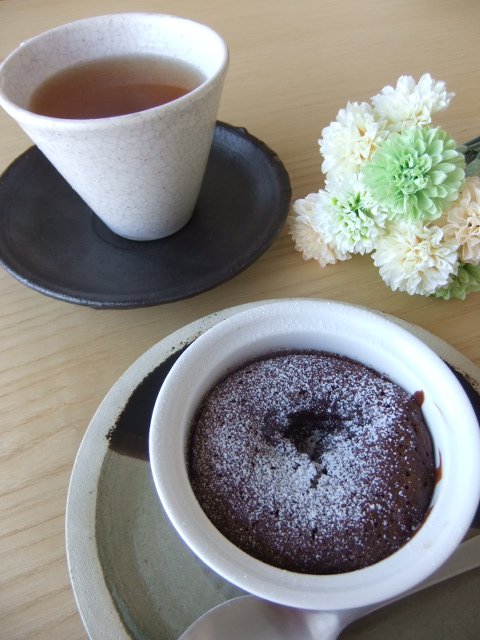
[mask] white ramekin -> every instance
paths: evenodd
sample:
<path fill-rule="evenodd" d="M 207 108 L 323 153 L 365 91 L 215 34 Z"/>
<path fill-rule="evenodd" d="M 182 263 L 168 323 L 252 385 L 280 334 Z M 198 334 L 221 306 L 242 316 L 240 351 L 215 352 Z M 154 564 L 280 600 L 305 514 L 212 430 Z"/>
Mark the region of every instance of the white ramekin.
<path fill-rule="evenodd" d="M 461 386 L 446 364 L 426 345 L 407 331 L 379 314 L 347 304 L 312 300 L 287 300 L 270 303 L 246 310 L 215 325 L 191 344 L 174 365 L 161 388 L 153 413 L 150 434 L 150 459 L 156 488 L 168 516 L 180 535 L 193 552 L 222 577 L 257 596 L 285 605 L 309 609 L 332 610 L 364 606 L 389 599 L 411 588 L 426 578 L 445 562 L 466 534 L 479 503 L 480 495 L 480 433 L 475 414 Z M 433 438 L 437 466 L 441 466 L 441 479 L 437 481 L 428 516 L 413 538 L 395 554 L 367 568 L 337 575 L 308 575 L 285 571 L 262 562 L 241 551 L 218 531 L 203 512 L 194 495 L 188 479 L 186 453 L 192 419 L 205 393 L 231 369 L 259 355 L 287 348 L 307 348 L 335 352 L 358 360 L 385 374 L 409 392 L 424 391 L 423 413 Z"/>

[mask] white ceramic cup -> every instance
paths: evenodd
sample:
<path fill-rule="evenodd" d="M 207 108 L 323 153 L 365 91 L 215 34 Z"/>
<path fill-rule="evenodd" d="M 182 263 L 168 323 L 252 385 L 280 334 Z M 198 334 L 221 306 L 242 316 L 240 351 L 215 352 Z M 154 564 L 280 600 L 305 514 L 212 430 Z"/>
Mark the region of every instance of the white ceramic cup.
<path fill-rule="evenodd" d="M 6 58 L 0 67 L 0 104 L 11 115 L 75 190 L 112 231 L 124 237 L 136 240 L 153 240 L 173 234 L 187 223 L 193 212 L 200 189 L 213 137 L 218 107 L 228 63 L 228 51 L 224 40 L 209 27 L 186 19 L 163 14 L 127 13 L 88 18 L 58 27 L 24 42 Z M 120 116 L 90 119 L 60 119 L 32 113 L 29 109 L 32 93 L 50 76 L 70 66 L 99 59 L 142 53 L 164 56 L 182 61 L 195 67 L 205 79 L 199 86 L 176 100 L 147 110 Z"/>
<path fill-rule="evenodd" d="M 168 516 L 182 538 L 198 557 L 227 580 L 256 595 L 282 604 L 306 609 L 335 610 L 359 607 L 390 599 L 414 587 L 442 565 L 462 540 L 469 528 L 480 500 L 480 433 L 475 414 L 461 386 L 446 364 L 426 345 L 407 331 L 383 316 L 349 304 L 309 300 L 288 300 L 275 302 L 249 309 L 223 321 L 207 331 L 189 346 L 174 365 L 161 388 L 153 414 L 150 433 L 150 459 L 156 488 Z M 437 465 L 441 467 L 441 478 L 437 481 L 428 515 L 414 536 L 399 550 L 382 561 L 363 569 L 336 575 L 306 575 L 283 570 L 266 564 L 246 554 L 229 541 L 212 525 L 195 498 L 188 479 L 186 453 L 191 424 L 204 395 L 228 371 L 255 357 L 271 352 L 291 348 L 324 350 L 341 354 L 362 362 L 385 374 L 410 393 L 422 390 L 425 397 L 422 410 L 432 437 Z"/>

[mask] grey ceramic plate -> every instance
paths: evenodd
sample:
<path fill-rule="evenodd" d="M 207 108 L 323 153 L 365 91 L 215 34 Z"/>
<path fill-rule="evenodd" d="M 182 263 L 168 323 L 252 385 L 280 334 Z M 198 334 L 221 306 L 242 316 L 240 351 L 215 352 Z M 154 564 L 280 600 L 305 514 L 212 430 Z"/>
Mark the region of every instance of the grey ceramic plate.
<path fill-rule="evenodd" d="M 211 607 L 242 592 L 214 574 L 195 558 L 178 538 L 165 516 L 157 498 L 146 458 L 149 416 L 157 390 L 175 354 L 215 323 L 251 305 L 242 305 L 208 316 L 181 329 L 153 346 L 124 373 L 107 395 L 92 419 L 78 453 L 69 488 L 66 523 L 67 553 L 72 584 L 79 610 L 89 637 L 93 640 L 120 640 L 131 638 L 138 640 L 172 640 L 178 637 L 194 620 Z M 443 640 L 452 637 L 452 618 L 456 626 L 455 638 L 465 640 L 480 636 L 480 615 L 475 604 L 480 596 L 480 571 L 470 573 L 392 606 L 353 627 L 342 636 L 353 640 L 410 639 L 414 624 L 417 638 Z M 480 392 L 480 369 L 447 344 L 421 329 L 398 321 L 428 344 L 455 369 L 465 375 L 475 389 Z"/>

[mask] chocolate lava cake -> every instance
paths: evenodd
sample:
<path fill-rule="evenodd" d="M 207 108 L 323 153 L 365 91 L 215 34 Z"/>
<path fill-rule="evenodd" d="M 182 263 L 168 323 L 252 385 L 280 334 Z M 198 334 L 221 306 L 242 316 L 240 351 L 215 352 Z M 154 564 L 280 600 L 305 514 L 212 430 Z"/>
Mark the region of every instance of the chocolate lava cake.
<path fill-rule="evenodd" d="M 331 574 L 352 571 L 374 564 L 396 551 L 412 537 L 428 512 L 435 481 L 435 466 L 432 442 L 417 400 L 387 378 L 362 364 L 342 356 L 321 352 L 290 351 L 275 353 L 250 362 L 226 376 L 207 394 L 195 418 L 189 442 L 189 472 L 192 488 L 205 513 L 222 534 L 238 547 L 261 561 L 286 570 L 315 574 Z"/>

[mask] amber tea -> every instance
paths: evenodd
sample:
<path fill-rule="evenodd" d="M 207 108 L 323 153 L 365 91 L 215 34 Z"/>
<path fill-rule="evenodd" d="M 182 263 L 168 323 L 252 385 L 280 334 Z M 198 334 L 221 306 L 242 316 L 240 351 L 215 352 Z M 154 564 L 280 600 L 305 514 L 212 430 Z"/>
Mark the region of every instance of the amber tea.
<path fill-rule="evenodd" d="M 106 58 L 88 62 L 69 67 L 51 76 L 34 92 L 29 107 L 32 112 L 50 117 L 74 119 L 89 119 L 123 115 L 149 109 L 172 101 L 188 93 L 201 84 L 204 79 L 201 73 L 192 66 L 174 59 L 152 55 L 136 55 L 131 56 Z"/>

